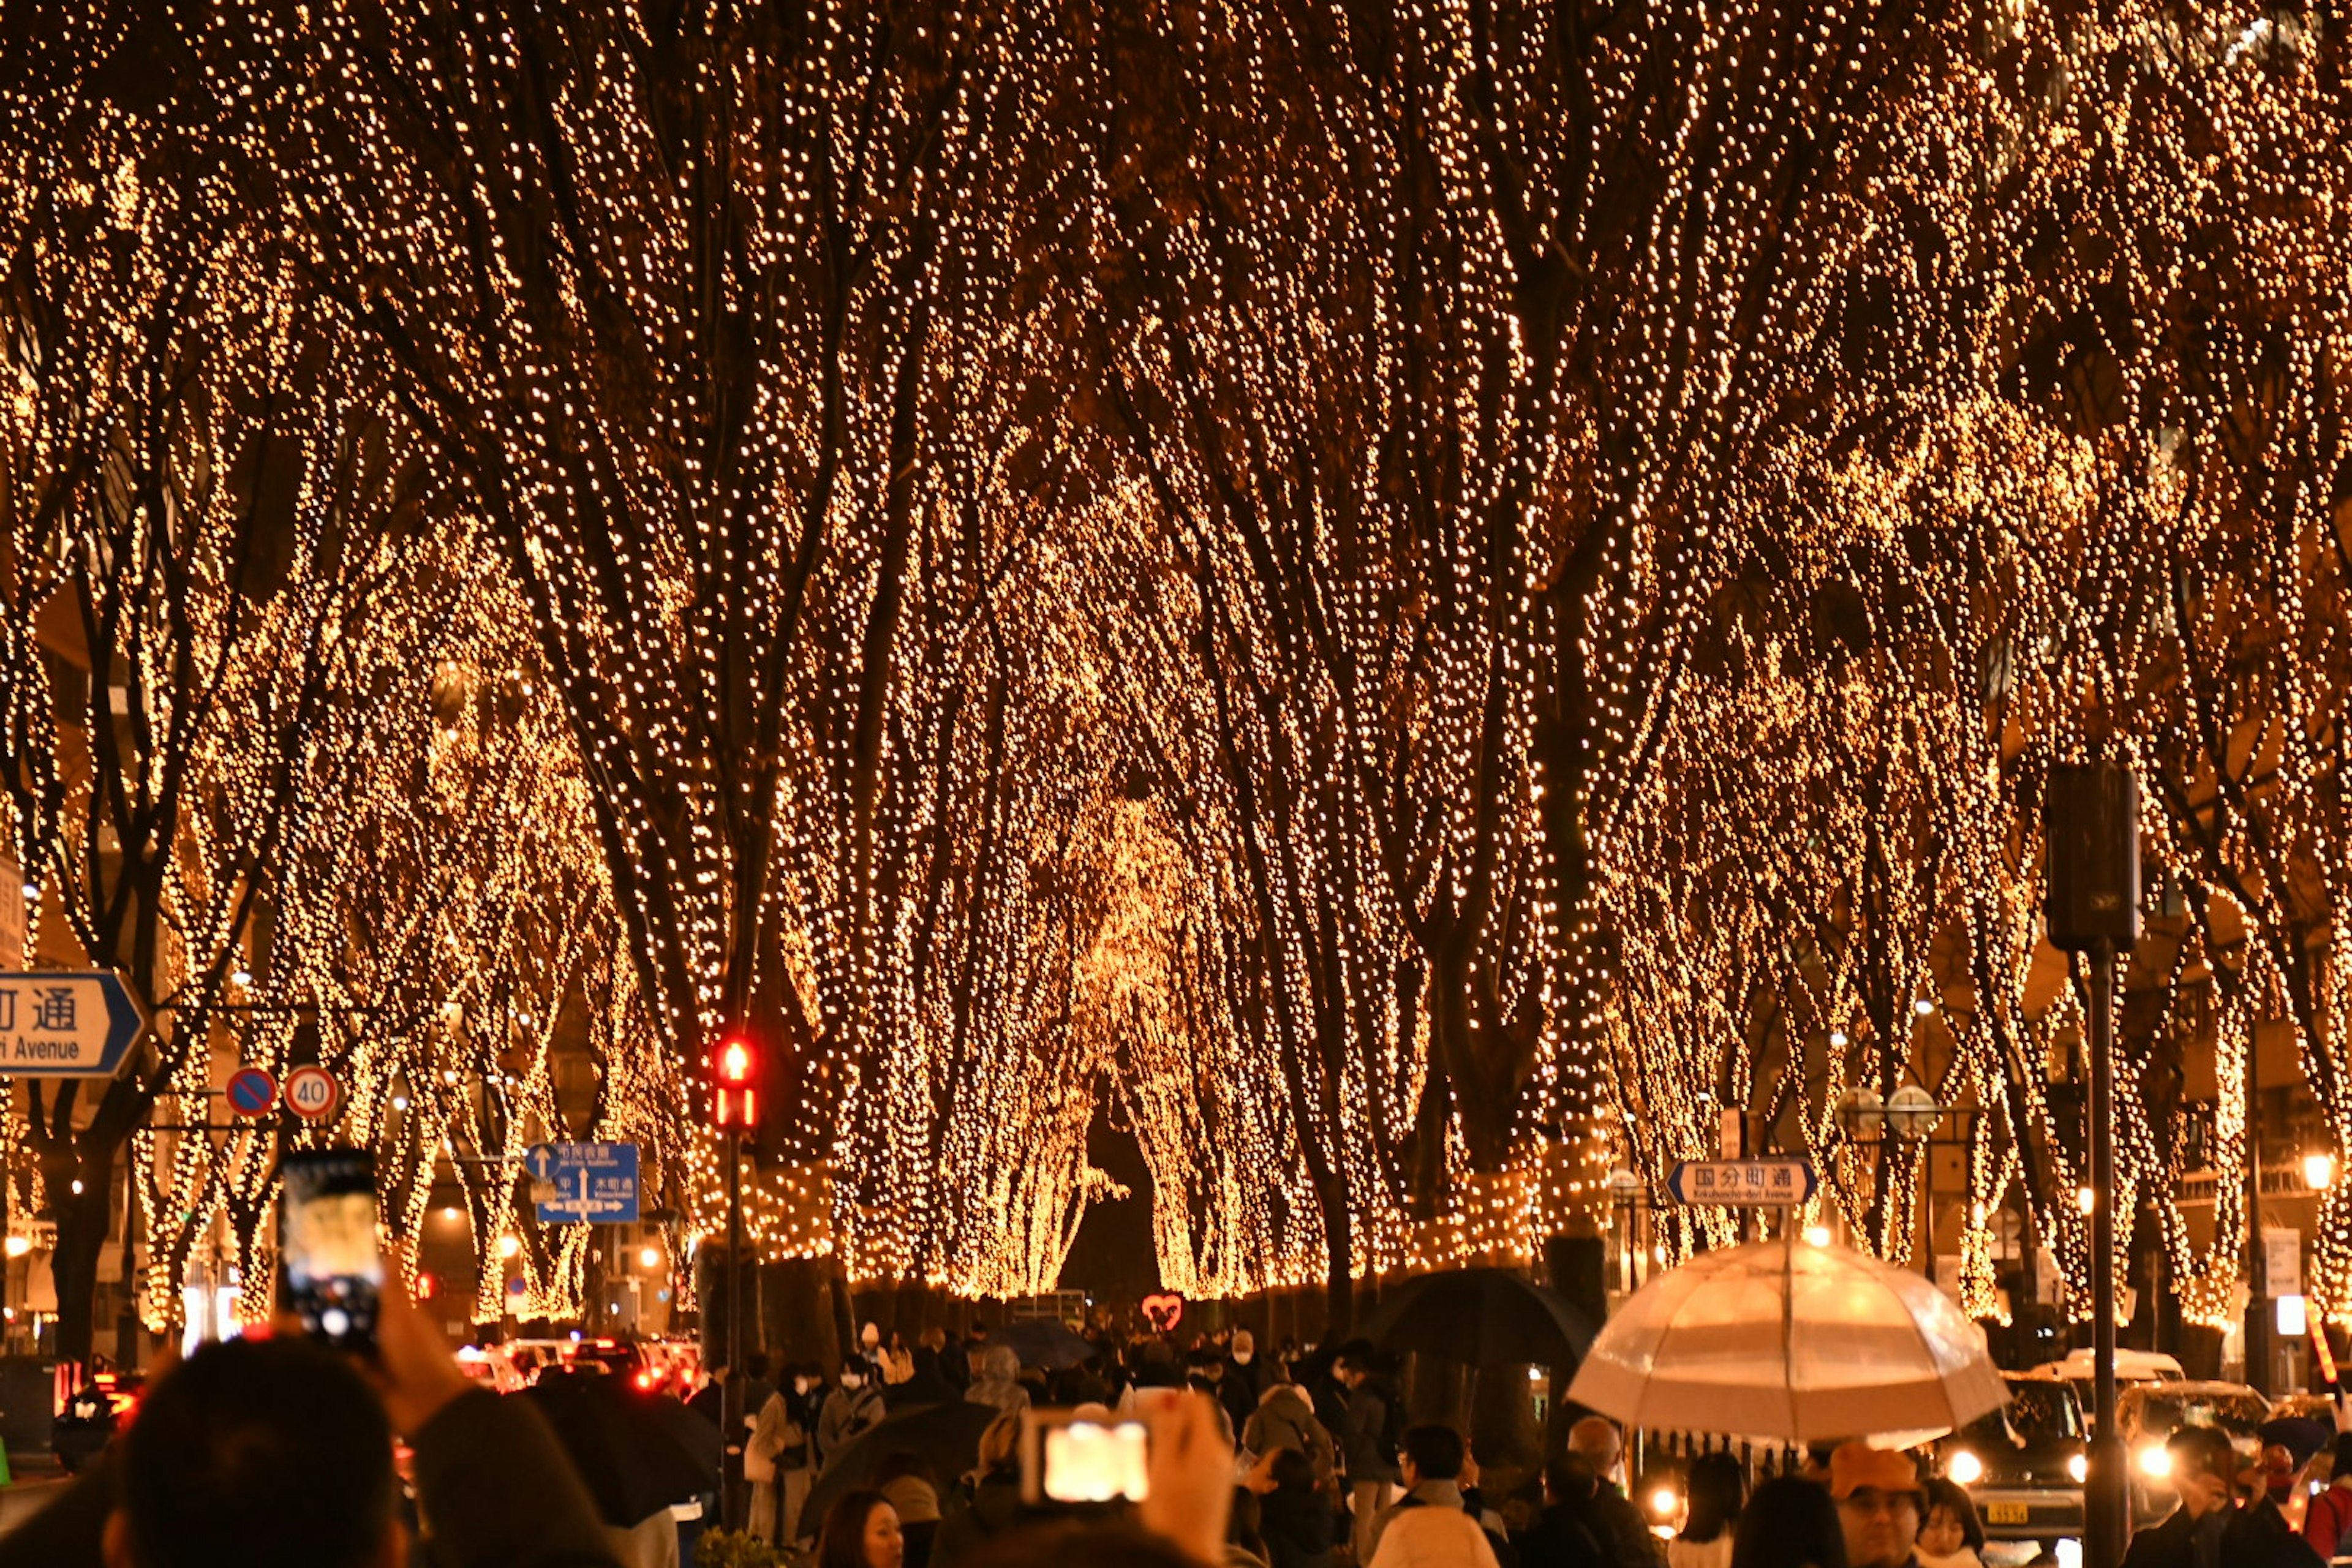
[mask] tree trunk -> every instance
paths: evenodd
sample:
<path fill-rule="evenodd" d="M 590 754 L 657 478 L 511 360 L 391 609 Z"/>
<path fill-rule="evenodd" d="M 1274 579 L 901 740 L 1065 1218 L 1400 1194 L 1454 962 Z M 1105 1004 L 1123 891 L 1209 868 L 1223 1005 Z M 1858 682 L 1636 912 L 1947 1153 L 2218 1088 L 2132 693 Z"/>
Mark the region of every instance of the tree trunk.
<path fill-rule="evenodd" d="M 56 1245 L 50 1259 L 58 1299 L 58 1348 L 60 1358 L 87 1365 L 94 1342 L 96 1274 L 111 1223 L 110 1193 L 116 1150 L 110 1145 L 82 1149 L 79 1168 L 83 1192 L 58 1194 L 55 1203 Z"/>

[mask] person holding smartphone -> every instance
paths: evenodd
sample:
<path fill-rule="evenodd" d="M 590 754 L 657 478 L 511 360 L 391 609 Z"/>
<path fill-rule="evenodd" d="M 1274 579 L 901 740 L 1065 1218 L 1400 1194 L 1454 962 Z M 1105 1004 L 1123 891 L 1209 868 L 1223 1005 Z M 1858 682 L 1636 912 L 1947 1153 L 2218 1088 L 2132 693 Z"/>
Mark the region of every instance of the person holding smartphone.
<path fill-rule="evenodd" d="M 587 1493 L 541 1414 L 524 1400 L 503 1399 L 465 1376 L 433 1321 L 397 1287 L 385 1290 L 374 1250 L 373 1172 L 365 1151 L 337 1150 L 289 1157 L 280 1215 L 286 1266 L 276 1331 L 205 1346 L 151 1384 L 136 1422 L 68 1493 L 0 1542 L 0 1568 L 99 1563 L 119 1568 L 404 1568 L 411 1550 L 394 1456 L 394 1433 L 409 1442 L 425 1555 L 435 1568 L 618 1568 Z"/>
<path fill-rule="evenodd" d="M 467 1379 L 422 1311 L 394 1289 L 377 1303 L 375 1355 L 363 1360 L 305 1337 L 248 1338 L 206 1346 L 154 1383 L 135 1422 L 103 1465 L 79 1483 L 115 1496 L 99 1542 L 78 1545 L 56 1538 L 0 1540 L 0 1564 L 103 1561 L 107 1568 L 403 1568 L 410 1554 L 392 1452 L 394 1431 L 410 1442 L 420 1515 L 435 1568 L 617 1568 L 588 1497 L 540 1415 L 524 1401 L 503 1399 Z M 59 1500 L 60 1521 L 92 1514 Z"/>

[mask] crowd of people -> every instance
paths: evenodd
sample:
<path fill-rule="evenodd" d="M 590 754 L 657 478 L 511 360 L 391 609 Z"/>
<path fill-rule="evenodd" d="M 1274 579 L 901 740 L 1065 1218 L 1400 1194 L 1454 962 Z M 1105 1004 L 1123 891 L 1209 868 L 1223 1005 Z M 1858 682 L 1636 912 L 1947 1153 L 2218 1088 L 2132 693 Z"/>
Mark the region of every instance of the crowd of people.
<path fill-rule="evenodd" d="M 1407 1421 L 1391 1367 L 1366 1343 L 1260 1356 L 1247 1331 L 1180 1351 L 1166 1336 L 1141 1337 L 1047 1375 L 982 1330 L 964 1341 L 935 1330 L 910 1347 L 870 1331 L 838 1369 L 747 1367 L 756 1401 L 743 1446 L 754 1532 L 816 1568 L 996 1568 L 1000 1564 L 1191 1568 L 1983 1568 L 1984 1532 L 1966 1490 L 1904 1454 L 1852 1442 L 1808 1454 L 1802 1468 L 1750 1484 L 1748 1468 L 1723 1451 L 1689 1459 L 1674 1524 L 1658 1529 L 1628 1495 L 1623 1435 L 1600 1415 L 1574 1421 L 1538 1476 L 1487 1477 L 1458 1427 Z M 379 1357 L 357 1362 L 296 1339 L 208 1346 L 158 1381 L 137 1422 L 95 1473 L 0 1547 L 0 1568 L 24 1563 L 174 1568 L 234 1562 L 247 1568 L 621 1568 L 628 1550 L 599 1520 L 577 1473 L 532 1406 L 469 1384 L 415 1309 L 388 1299 Z M 2135 1540 L 2126 1568 L 2310 1568 L 2333 1554 L 2352 1514 L 2352 1434 L 2336 1441 L 2333 1485 L 2288 1514 L 2262 1465 L 2243 1468 L 2226 1435 L 2192 1426 L 2169 1440 L 2177 1510 Z M 1019 1437 L 1030 1405 L 1065 1406 L 1107 1423 L 1129 1415 L 1150 1426 L 1149 1489 L 1133 1509 L 1043 1508 L 1024 1500 Z M 868 1445 L 819 1517 L 803 1518 L 814 1487 L 895 1412 L 966 1406 L 980 1435 L 967 1468 Z M 413 1456 L 405 1490 L 392 1467 L 395 1433 Z"/>

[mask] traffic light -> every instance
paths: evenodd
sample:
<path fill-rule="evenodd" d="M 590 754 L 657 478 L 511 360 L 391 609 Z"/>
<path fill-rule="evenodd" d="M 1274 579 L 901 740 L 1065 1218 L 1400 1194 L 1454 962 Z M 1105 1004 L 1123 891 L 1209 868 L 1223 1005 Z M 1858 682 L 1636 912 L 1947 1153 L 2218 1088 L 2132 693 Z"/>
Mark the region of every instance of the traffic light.
<path fill-rule="evenodd" d="M 714 1061 L 712 1122 L 717 1131 L 748 1132 L 755 1130 L 758 1124 L 757 1089 L 758 1056 L 751 1043 L 739 1036 L 729 1037 L 720 1044 Z"/>

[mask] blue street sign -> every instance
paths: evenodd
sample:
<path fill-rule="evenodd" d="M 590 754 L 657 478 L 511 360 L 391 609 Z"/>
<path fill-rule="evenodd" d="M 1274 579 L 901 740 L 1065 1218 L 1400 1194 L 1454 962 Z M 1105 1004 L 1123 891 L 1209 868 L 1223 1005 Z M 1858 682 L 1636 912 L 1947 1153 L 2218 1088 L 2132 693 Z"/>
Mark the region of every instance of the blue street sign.
<path fill-rule="evenodd" d="M 0 972 L 0 1073 L 18 1077 L 69 1077 L 112 1078 L 118 1074 L 147 1025 L 127 984 L 113 972 Z"/>
<path fill-rule="evenodd" d="M 1665 1184 L 1673 1201 L 1688 1206 L 1769 1206 L 1800 1205 L 1811 1198 L 1817 1187 L 1816 1175 L 1809 1163 L 1799 1158 L 1686 1161 L 1677 1163 Z"/>
<path fill-rule="evenodd" d="M 638 1145 L 626 1142 L 564 1142 L 534 1145 L 524 1161 L 532 1180 L 532 1194 L 540 1223 L 633 1223 L 640 1219 Z"/>

